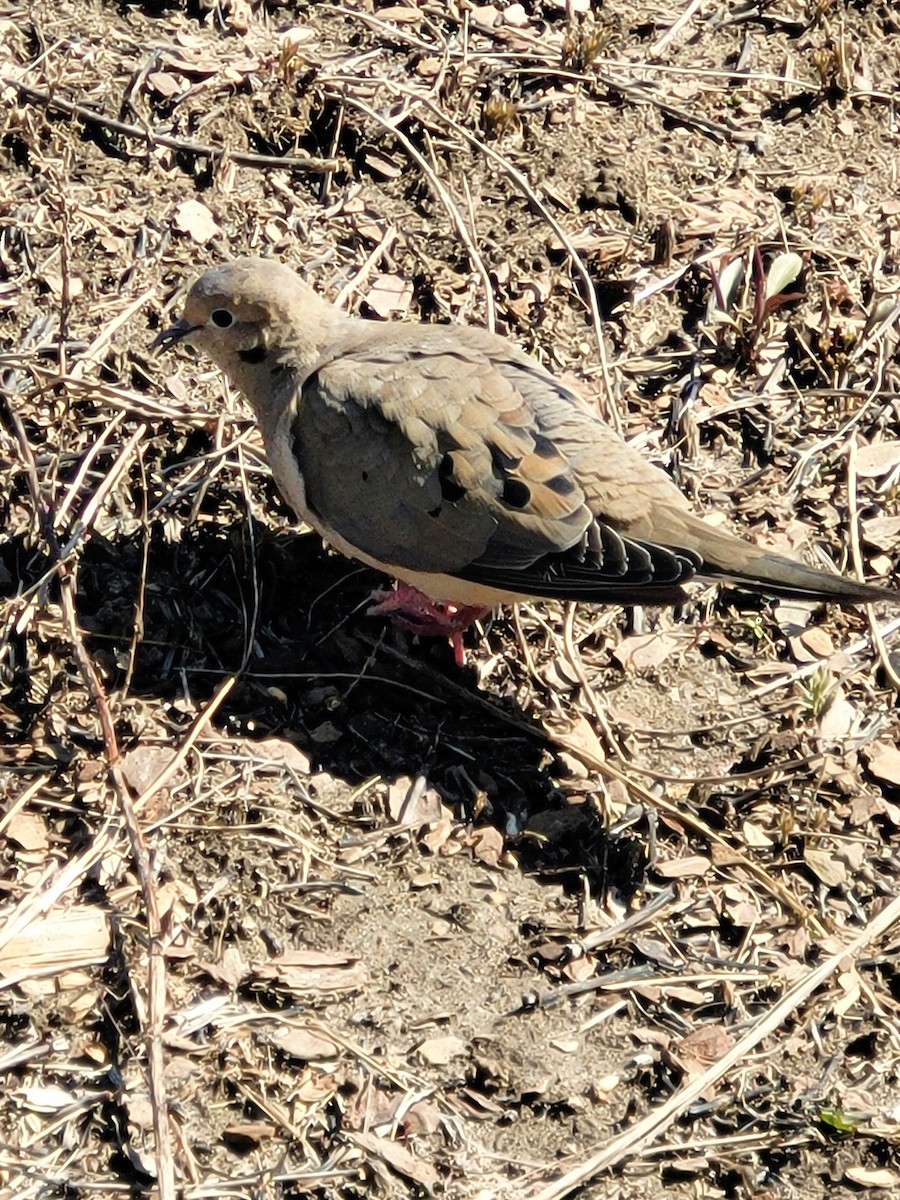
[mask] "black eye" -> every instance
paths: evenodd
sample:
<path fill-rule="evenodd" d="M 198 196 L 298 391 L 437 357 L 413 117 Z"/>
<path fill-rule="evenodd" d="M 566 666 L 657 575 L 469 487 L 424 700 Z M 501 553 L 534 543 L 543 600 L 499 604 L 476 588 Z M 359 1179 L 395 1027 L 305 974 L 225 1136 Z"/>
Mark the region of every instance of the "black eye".
<path fill-rule="evenodd" d="M 236 323 L 236 317 L 230 310 L 224 309 L 217 309 L 212 311 L 211 316 L 211 320 L 214 325 L 221 329 L 228 329 Z"/>

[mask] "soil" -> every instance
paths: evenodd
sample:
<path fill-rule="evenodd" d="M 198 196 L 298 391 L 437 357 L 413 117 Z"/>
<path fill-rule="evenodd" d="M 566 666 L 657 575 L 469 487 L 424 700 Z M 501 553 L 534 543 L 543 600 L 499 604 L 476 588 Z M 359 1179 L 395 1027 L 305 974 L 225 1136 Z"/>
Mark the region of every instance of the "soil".
<path fill-rule="evenodd" d="M 3 171 L 0 175 L 0 596 L 0 775 L 5 801 L 0 948 L 0 1196 L 244 1197 L 682 1198 L 894 1196 L 900 1189 L 898 924 L 869 937 L 724 1071 L 715 1066 L 800 983 L 890 907 L 900 882 L 896 608 L 842 611 L 696 586 L 678 611 L 524 604 L 469 632 L 464 666 L 440 639 L 415 638 L 365 610 L 383 579 L 333 553 L 297 524 L 275 491 L 250 414 L 207 361 L 148 349 L 204 266 L 246 253 L 277 255 L 347 309 L 369 318 L 492 323 L 580 389 L 711 516 L 753 540 L 891 586 L 898 564 L 899 19 L 891 3 L 595 4 L 137 4 L 61 0 L 0 7 Z"/>

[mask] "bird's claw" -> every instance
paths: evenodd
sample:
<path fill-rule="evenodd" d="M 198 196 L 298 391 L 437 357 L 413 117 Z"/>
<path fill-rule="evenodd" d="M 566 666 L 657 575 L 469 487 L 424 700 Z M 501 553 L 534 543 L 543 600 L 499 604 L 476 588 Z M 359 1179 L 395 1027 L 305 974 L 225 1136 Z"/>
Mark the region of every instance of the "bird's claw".
<path fill-rule="evenodd" d="M 452 642 L 456 663 L 461 666 L 464 662 L 462 635 L 474 622 L 482 619 L 491 611 L 489 607 L 474 605 L 460 605 L 432 600 L 419 590 L 409 585 L 400 584 L 396 589 L 376 591 L 371 598 L 376 602 L 367 609 L 367 615 L 392 615 L 398 627 L 421 636 L 448 637 Z"/>

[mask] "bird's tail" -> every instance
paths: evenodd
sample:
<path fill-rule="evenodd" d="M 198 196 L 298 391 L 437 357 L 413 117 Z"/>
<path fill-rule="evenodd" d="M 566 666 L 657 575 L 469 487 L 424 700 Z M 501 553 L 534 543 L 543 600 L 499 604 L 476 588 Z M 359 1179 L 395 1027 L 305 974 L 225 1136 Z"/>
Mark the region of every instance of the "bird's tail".
<path fill-rule="evenodd" d="M 800 562 L 764 549 L 735 536 L 718 530 L 695 518 L 703 529 L 689 539 L 688 549 L 696 550 L 704 560 L 698 572 L 699 576 L 719 581 L 728 580 L 758 592 L 797 598 L 848 603 L 900 602 L 900 592 L 861 582 L 806 565 Z"/>

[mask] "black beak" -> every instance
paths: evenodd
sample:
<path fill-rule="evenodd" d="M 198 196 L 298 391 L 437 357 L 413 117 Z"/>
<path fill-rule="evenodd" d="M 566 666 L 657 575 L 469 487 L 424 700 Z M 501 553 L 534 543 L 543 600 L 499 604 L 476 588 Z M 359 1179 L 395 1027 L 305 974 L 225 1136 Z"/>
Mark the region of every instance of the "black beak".
<path fill-rule="evenodd" d="M 168 349 L 175 345 L 196 330 L 199 326 L 192 325 L 182 317 L 169 327 L 158 334 L 151 344 L 151 349 Z"/>

